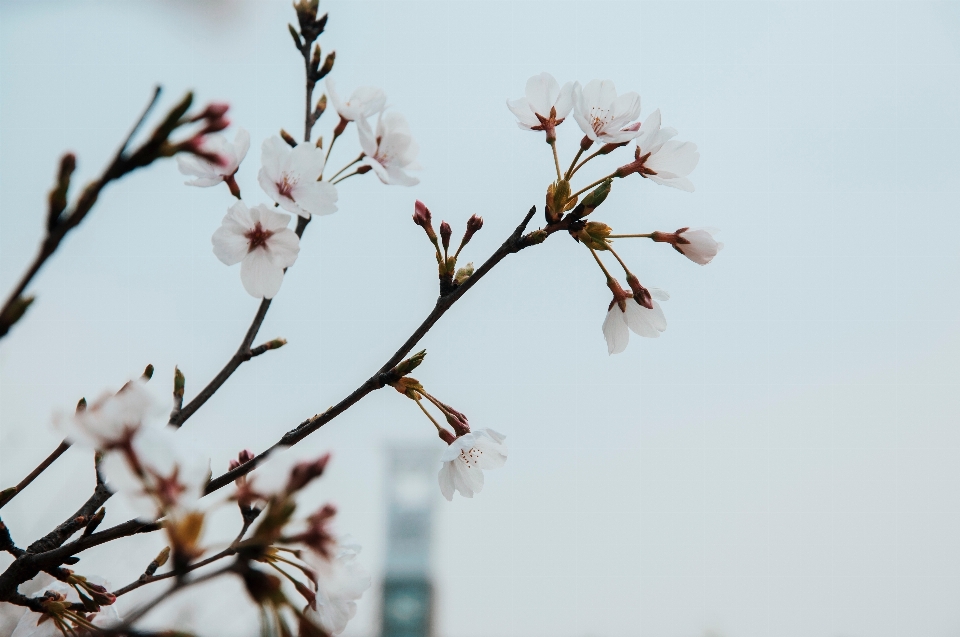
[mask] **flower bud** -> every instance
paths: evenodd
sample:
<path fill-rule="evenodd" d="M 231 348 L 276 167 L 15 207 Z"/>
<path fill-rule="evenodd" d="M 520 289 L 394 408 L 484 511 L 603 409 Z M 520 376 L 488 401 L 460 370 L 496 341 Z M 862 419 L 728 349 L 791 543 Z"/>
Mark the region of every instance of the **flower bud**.
<path fill-rule="evenodd" d="M 330 458 L 330 454 L 327 453 L 314 460 L 299 463 L 294 466 L 290 473 L 286 489 L 287 493 L 293 493 L 302 489 L 315 479 L 321 476 Z"/>
<path fill-rule="evenodd" d="M 297 144 L 296 140 L 288 132 L 281 128 L 279 133 L 281 138 L 292 148 L 296 148 Z"/>
<path fill-rule="evenodd" d="M 334 64 L 336 55 L 335 51 L 327 55 L 323 64 L 316 75 L 316 79 L 321 79 L 327 75 L 332 69 Z"/>
<path fill-rule="evenodd" d="M 483 225 L 483 218 L 475 214 L 468 218 L 466 230 L 461 241 L 460 249 L 462 249 L 472 238 L 475 233 L 481 229 Z"/>
<path fill-rule="evenodd" d="M 649 291 L 641 285 L 635 274 L 628 273 L 627 278 L 627 282 L 632 291 L 634 300 L 640 305 L 649 309 L 653 309 L 652 297 Z"/>
<path fill-rule="evenodd" d="M 410 373 L 422 363 L 427 353 L 426 350 L 422 350 L 409 358 L 403 361 L 393 369 L 393 374 L 397 377 L 404 377 Z"/>
<path fill-rule="evenodd" d="M 596 188 L 584 197 L 581 203 L 584 209 L 582 216 L 587 216 L 603 203 L 609 194 L 612 186 L 612 179 L 606 179 Z"/>
<path fill-rule="evenodd" d="M 452 228 L 446 221 L 442 221 L 440 227 L 440 231 L 441 241 L 445 252 L 449 249 L 450 240 L 452 233 Z"/>
<path fill-rule="evenodd" d="M 457 285 L 461 284 L 474 274 L 474 267 L 472 261 L 465 266 L 457 270 L 455 274 L 454 280 Z"/>
<path fill-rule="evenodd" d="M 174 398 L 180 403 L 182 403 L 185 387 L 185 377 L 181 370 L 177 367 L 175 367 L 174 387 L 173 392 Z"/>
<path fill-rule="evenodd" d="M 432 225 L 432 217 L 430 211 L 423 202 L 417 200 L 415 203 L 415 212 L 412 218 L 415 223 L 423 228 L 432 242 L 436 243 L 437 237 Z"/>

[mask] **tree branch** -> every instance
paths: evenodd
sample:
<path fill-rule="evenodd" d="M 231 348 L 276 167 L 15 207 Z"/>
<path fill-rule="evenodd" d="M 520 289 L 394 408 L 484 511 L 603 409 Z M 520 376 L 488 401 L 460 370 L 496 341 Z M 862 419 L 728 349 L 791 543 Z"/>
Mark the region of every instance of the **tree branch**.
<path fill-rule="evenodd" d="M 468 279 L 448 293 L 439 297 L 432 311 L 408 339 L 383 366 L 348 396 L 322 413 L 304 421 L 296 428 L 287 432 L 279 441 L 253 459 L 210 481 L 206 488 L 206 493 L 212 493 L 251 471 L 271 453 L 280 448 L 294 445 L 351 407 L 369 393 L 383 387 L 387 381 L 386 375 L 408 354 L 445 313 L 455 303 L 472 287 L 496 265 L 508 255 L 541 241 L 552 233 L 560 229 L 560 224 L 555 224 L 556 228 L 544 229 L 542 238 L 532 233 L 523 236 L 524 231 L 535 213 L 535 206 L 527 214 L 511 235 L 504 242 Z"/>
<path fill-rule="evenodd" d="M 46 236 L 36 257 L 10 295 L 0 311 L 0 339 L 4 336 L 22 314 L 22 310 L 17 312 L 18 299 L 22 302 L 22 295 L 34 277 L 48 259 L 57 249 L 68 232 L 80 224 L 97 200 L 101 191 L 107 184 L 120 178 L 138 168 L 148 165 L 160 156 L 156 153 L 175 127 L 170 127 L 161 138 L 155 136 L 130 156 L 124 155 L 132 138 L 139 129 L 158 100 L 161 89 L 157 86 L 150 101 L 111 161 L 100 177 L 87 185 L 79 199 L 68 213 L 64 214 L 62 208 L 56 210 L 51 199 L 51 209 L 48 215 L 48 228 Z M 60 184 L 63 188 L 62 196 L 66 198 L 66 185 Z M 69 184 L 69 174 L 72 169 L 66 174 L 66 184 Z"/>
<path fill-rule="evenodd" d="M 0 509 L 15 497 L 41 474 L 68 449 L 72 445 L 65 440 L 60 443 L 60 445 L 27 476 L 13 488 L 7 489 L 0 493 Z"/>

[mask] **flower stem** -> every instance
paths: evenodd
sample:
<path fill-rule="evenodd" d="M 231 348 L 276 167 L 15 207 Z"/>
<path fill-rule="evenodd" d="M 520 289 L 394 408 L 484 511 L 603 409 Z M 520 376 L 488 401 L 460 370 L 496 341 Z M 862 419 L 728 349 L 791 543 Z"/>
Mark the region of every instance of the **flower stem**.
<path fill-rule="evenodd" d="M 612 253 L 623 269 L 626 275 L 631 275 L 630 270 L 621 258 L 613 249 L 614 248 L 608 246 L 608 251 Z"/>
<path fill-rule="evenodd" d="M 616 171 L 596 181 L 585 187 L 570 195 L 570 199 L 578 196 L 588 190 L 602 183 L 608 179 L 611 179 L 617 176 Z"/>
<path fill-rule="evenodd" d="M 330 182 L 333 186 L 334 185 L 346 179 L 355 175 L 360 174 L 359 172 L 355 170 L 355 171 L 347 174 L 341 177 Z"/>
<path fill-rule="evenodd" d="M 580 164 L 575 166 L 576 167 L 571 166 L 571 171 L 569 172 L 568 179 L 572 177 L 576 172 L 590 161 L 596 157 L 601 154 L 602 149 L 593 153 L 583 160 Z M 579 152 L 577 157 L 580 156 Z M 583 152 L 581 149 L 581 153 Z"/>
<path fill-rule="evenodd" d="M 569 181 L 575 171 L 575 167 L 577 162 L 583 153 L 584 151 L 582 145 L 578 150 L 578 151 L 570 165 L 569 169 L 567 170 L 565 178 Z"/>
<path fill-rule="evenodd" d="M 332 149 L 337 139 L 341 133 L 336 129 L 334 129 L 332 137 L 325 156 L 324 164 L 325 166 L 329 159 Z M 322 179 L 322 172 L 321 177 Z"/>
<path fill-rule="evenodd" d="M 555 162 L 555 166 L 558 180 L 562 180 L 562 178 L 559 164 L 558 155 L 556 147 L 556 142 L 551 140 L 550 144 Z"/>
<path fill-rule="evenodd" d="M 650 233 L 645 234 L 612 234 L 607 237 L 612 239 L 617 238 L 652 238 L 654 234 Z"/>
<path fill-rule="evenodd" d="M 333 175 L 330 179 L 334 179 L 346 170 L 351 166 L 362 160 L 365 155 L 363 152 L 358 157 L 346 165 L 341 168 L 338 172 Z"/>
<path fill-rule="evenodd" d="M 603 264 L 596 252 L 592 247 L 586 246 L 590 251 L 599 266 L 604 273 L 608 280 L 615 279 L 612 276 Z"/>
<path fill-rule="evenodd" d="M 426 409 L 422 404 L 420 399 L 414 399 L 417 405 L 430 420 L 434 424 L 438 431 L 443 431 L 442 427 Z"/>

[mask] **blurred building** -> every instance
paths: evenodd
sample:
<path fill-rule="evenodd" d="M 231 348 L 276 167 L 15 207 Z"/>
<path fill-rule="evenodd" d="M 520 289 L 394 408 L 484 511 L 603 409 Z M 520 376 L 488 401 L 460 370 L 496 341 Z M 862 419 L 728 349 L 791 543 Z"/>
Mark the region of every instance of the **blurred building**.
<path fill-rule="evenodd" d="M 433 606 L 433 589 L 430 571 L 430 554 L 433 505 L 437 498 L 436 475 L 438 468 L 438 453 L 436 448 L 398 447 L 388 448 L 386 484 L 388 514 L 386 571 L 383 586 L 381 615 L 382 637 L 427 637 L 432 634 Z"/>

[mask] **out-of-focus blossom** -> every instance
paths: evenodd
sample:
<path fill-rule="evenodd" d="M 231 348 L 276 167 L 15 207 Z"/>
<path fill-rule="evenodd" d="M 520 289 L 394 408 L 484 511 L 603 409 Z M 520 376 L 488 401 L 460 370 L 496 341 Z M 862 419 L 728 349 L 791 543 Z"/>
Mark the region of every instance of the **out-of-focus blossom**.
<path fill-rule="evenodd" d="M 327 92 L 336 111 L 343 120 L 366 124 L 366 118 L 383 110 L 386 100 L 384 92 L 379 88 L 367 86 L 357 88 L 346 101 L 342 101 L 336 89 L 334 81 L 329 76 L 326 80 Z"/>
<path fill-rule="evenodd" d="M 361 547 L 344 538 L 333 548 L 329 559 L 309 551 L 305 556 L 306 562 L 316 574 L 316 597 L 308 603 L 304 613 L 307 619 L 331 635 L 340 634 L 356 613 L 357 607 L 356 603 L 370 586 L 370 577 L 356 559 Z"/>
<path fill-rule="evenodd" d="M 629 296 L 621 301 L 614 299 L 609 308 L 603 324 L 602 330 L 608 346 L 609 355 L 620 353 L 626 349 L 629 341 L 629 330 L 641 336 L 655 338 L 666 329 L 667 325 L 664 314 L 657 300 L 665 301 L 669 299 L 669 295 L 664 291 L 657 288 L 650 288 L 649 293 L 652 298 L 648 300 L 653 308 L 645 307 L 633 298 Z"/>
<path fill-rule="evenodd" d="M 100 471 L 112 491 L 120 494 L 142 520 L 153 521 L 156 517 L 173 512 L 189 510 L 197 506 L 210 475 L 209 459 L 199 453 L 171 428 L 163 427 L 144 427 L 126 446 L 106 452 L 100 464 Z"/>
<path fill-rule="evenodd" d="M 0 613 L 20 616 L 9 637 L 63 637 L 64 633 L 58 626 L 58 622 L 75 630 L 81 626 L 71 620 L 78 614 L 74 611 L 60 612 L 59 600 L 65 603 L 80 603 L 79 595 L 73 587 L 63 582 L 49 578 L 45 584 L 35 592 L 40 592 L 52 602 L 48 605 L 52 614 L 37 613 L 13 604 L 0 603 Z M 119 617 L 113 606 L 102 606 L 100 611 L 94 614 L 84 613 L 83 621 L 99 628 L 105 628 L 119 623 Z M 30 596 L 34 596 L 32 591 L 23 586 L 21 592 Z M 106 583 L 100 580 L 93 586 L 106 589 Z"/>
<path fill-rule="evenodd" d="M 527 79 L 525 96 L 515 100 L 508 100 L 507 105 L 517 118 L 519 128 L 538 131 L 546 130 L 549 138 L 555 137 L 552 130 L 566 118 L 573 106 L 574 87 L 579 88 L 579 84 L 568 82 L 561 87 L 557 81 L 551 74 L 544 72 Z"/>
<path fill-rule="evenodd" d="M 57 414 L 54 419 L 54 424 L 71 443 L 98 450 L 107 450 L 124 444 L 132 438 L 148 420 L 162 412 L 155 397 L 147 388 L 144 381 L 141 379 L 128 382 L 119 392 L 107 392 L 91 404 L 71 415 Z"/>
<path fill-rule="evenodd" d="M 195 177 L 185 183 L 192 186 L 207 187 L 216 185 L 233 177 L 237 171 L 249 148 L 250 136 L 246 129 L 238 128 L 233 143 L 229 142 L 224 135 L 216 134 L 205 136 L 201 148 L 205 155 L 214 155 L 220 158 L 221 163 L 215 163 L 196 155 L 176 155 L 178 169 L 182 174 Z"/>
<path fill-rule="evenodd" d="M 671 140 L 678 132 L 671 127 L 661 128 L 660 113 L 658 109 L 648 117 L 640 128 L 640 135 L 637 139 L 634 161 L 619 168 L 616 173 L 620 178 L 635 172 L 657 183 L 690 192 L 694 192 L 694 185 L 687 177 L 698 164 L 699 158 L 696 144 L 689 142 L 680 142 Z"/>
<path fill-rule="evenodd" d="M 323 151 L 310 144 L 300 144 L 293 149 L 279 137 L 270 137 L 262 144 L 262 167 L 258 174 L 258 181 L 265 192 L 285 210 L 309 219 L 312 214 L 325 215 L 336 212 L 337 191 L 333 185 L 325 181 L 318 181 L 323 171 L 325 161 Z"/>
<path fill-rule="evenodd" d="M 405 171 L 419 169 L 416 159 L 419 152 L 419 146 L 412 136 L 407 121 L 403 115 L 395 112 L 386 112 L 379 117 L 375 133 L 365 126 L 357 126 L 361 146 L 365 156 L 361 163 L 374 171 L 382 182 L 389 185 L 414 186 L 420 181 Z"/>
<path fill-rule="evenodd" d="M 445 498 L 452 501 L 454 492 L 459 491 L 462 496 L 471 498 L 482 490 L 484 483 L 483 470 L 500 468 L 505 464 L 507 457 L 507 449 L 503 442 L 506 437 L 491 429 L 484 429 L 468 433 L 457 438 L 445 449 L 441 457 L 442 465 L 438 478 L 441 491 Z"/>
<path fill-rule="evenodd" d="M 574 117 L 587 137 L 593 141 L 615 144 L 629 141 L 639 134 L 635 126 L 630 125 L 639 116 L 641 105 L 641 98 L 635 91 L 618 96 L 614 83 L 609 80 L 593 80 L 584 87 L 575 86 L 573 92 L 573 105 Z"/>
<path fill-rule="evenodd" d="M 257 298 L 273 298 L 278 292 L 282 283 L 284 270 L 295 263 L 299 250 L 299 239 L 295 232 L 287 227 L 290 220 L 290 215 L 277 212 L 262 204 L 249 208 L 239 201 L 230 207 L 220 226 L 212 236 L 213 252 L 226 266 L 241 263 L 241 281 L 248 293 Z"/>

